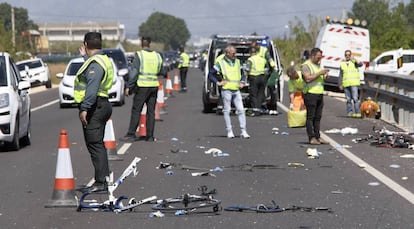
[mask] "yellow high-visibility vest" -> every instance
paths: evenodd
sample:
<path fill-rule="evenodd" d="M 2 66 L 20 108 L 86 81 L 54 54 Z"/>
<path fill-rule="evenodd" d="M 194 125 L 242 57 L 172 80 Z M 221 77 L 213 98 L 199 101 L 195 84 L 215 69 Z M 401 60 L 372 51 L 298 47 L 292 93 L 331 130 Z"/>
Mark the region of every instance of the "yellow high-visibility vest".
<path fill-rule="evenodd" d="M 342 70 L 343 75 L 342 76 L 342 83 L 343 87 L 356 86 L 360 86 L 360 73 L 354 62 L 350 61 L 348 64 L 345 62 L 341 62 L 341 64 L 340 66 Z"/>
<path fill-rule="evenodd" d="M 248 62 L 249 60 L 251 63 L 249 74 L 249 76 L 256 76 L 263 75 L 265 74 L 266 66 L 266 59 L 261 56 L 257 54 L 254 55 L 248 58 Z"/>
<path fill-rule="evenodd" d="M 240 64 L 240 60 L 236 59 L 234 64 L 232 65 L 231 65 L 227 62 L 225 58 L 220 58 L 222 59 L 218 62 L 220 66 L 222 75 L 223 75 L 223 79 L 227 81 L 227 83 L 222 87 L 223 89 L 232 90 L 237 90 L 239 89 L 239 85 L 241 78 Z"/>
<path fill-rule="evenodd" d="M 162 65 L 162 59 L 159 53 L 152 51 L 142 50 L 137 52 L 139 60 L 140 60 L 140 67 L 138 75 L 137 85 L 140 87 L 157 87 L 159 86 L 158 75 L 161 69 Z"/>
<path fill-rule="evenodd" d="M 325 76 L 321 75 L 320 76 L 311 82 L 309 83 L 305 83 L 305 86 L 303 91 L 306 95 L 306 93 L 315 94 L 323 94 L 324 92 L 324 84 L 323 86 L 324 81 L 324 77 Z M 310 70 L 310 74 L 314 74 L 322 70 L 320 66 L 318 65 L 313 64 L 310 60 L 308 60 L 304 62 L 302 66 L 304 65 L 308 66 L 309 70 Z"/>
<path fill-rule="evenodd" d="M 86 60 L 76 74 L 74 86 L 74 99 L 75 103 L 81 103 L 84 99 L 86 91 L 86 87 L 87 83 L 86 77 L 84 77 L 84 73 L 90 64 L 94 61 L 98 63 L 102 67 L 104 71 L 104 76 L 101 81 L 98 89 L 97 96 L 108 97 L 108 91 L 112 86 L 114 74 L 112 63 L 108 56 L 100 54 L 91 56 L 87 61 Z"/>

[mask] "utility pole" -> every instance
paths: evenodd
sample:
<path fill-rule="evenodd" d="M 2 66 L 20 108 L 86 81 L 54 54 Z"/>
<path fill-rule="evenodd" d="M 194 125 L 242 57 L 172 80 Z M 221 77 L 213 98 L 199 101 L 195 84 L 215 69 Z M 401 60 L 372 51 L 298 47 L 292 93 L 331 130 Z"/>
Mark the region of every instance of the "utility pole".
<path fill-rule="evenodd" d="M 12 43 L 14 51 L 16 50 L 15 34 L 15 22 L 14 7 L 11 7 L 11 14 L 12 30 Z"/>

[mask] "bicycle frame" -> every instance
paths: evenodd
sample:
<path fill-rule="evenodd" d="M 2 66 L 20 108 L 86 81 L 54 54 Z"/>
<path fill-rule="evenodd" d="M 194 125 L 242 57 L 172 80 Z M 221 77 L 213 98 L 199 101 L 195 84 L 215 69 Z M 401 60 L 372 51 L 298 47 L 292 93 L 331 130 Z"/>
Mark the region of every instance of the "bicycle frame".
<path fill-rule="evenodd" d="M 142 159 L 138 157 L 135 157 L 128 167 L 124 171 L 118 179 L 113 183 L 113 171 L 108 178 L 107 176 L 108 186 L 108 194 L 109 192 L 108 200 L 101 203 L 93 202 L 95 203 L 86 203 L 85 198 L 89 195 L 94 193 L 92 192 L 87 192 L 83 193 L 79 201 L 79 205 L 76 211 L 81 211 L 82 208 L 89 209 L 101 209 L 105 211 L 109 211 L 118 213 L 127 210 L 131 210 L 138 206 L 156 199 L 158 197 L 154 196 L 150 197 L 137 202 L 136 203 L 134 198 L 130 200 L 127 206 L 122 206 L 122 200 L 128 199 L 126 196 L 122 195 L 118 198 L 114 197 L 114 192 L 123 182 L 126 178 L 132 174 L 133 174 L 134 178 L 138 173 L 137 167 L 137 163 Z"/>

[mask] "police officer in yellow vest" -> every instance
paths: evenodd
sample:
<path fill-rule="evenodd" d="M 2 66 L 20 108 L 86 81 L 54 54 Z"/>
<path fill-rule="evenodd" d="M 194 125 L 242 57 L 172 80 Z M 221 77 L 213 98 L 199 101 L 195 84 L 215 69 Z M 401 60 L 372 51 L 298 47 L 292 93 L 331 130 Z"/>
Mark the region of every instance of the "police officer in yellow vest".
<path fill-rule="evenodd" d="M 234 106 L 236 107 L 236 111 L 238 118 L 241 131 L 240 138 L 250 138 L 247 132 L 246 127 L 246 121 L 242 98 L 240 91 L 240 88 L 244 87 L 246 83 L 245 78 L 240 62 L 240 60 L 236 58 L 236 51 L 235 47 L 230 45 L 225 48 L 225 56 L 221 58 L 215 63 L 214 67 L 210 69 L 209 74 L 209 79 L 214 83 L 222 87 L 221 94 L 223 102 L 223 114 L 225 122 L 227 134 L 227 138 L 234 138 L 235 136 L 232 129 L 231 118 L 230 119 L 231 103 L 233 102 Z M 221 74 L 221 77 L 217 76 Z"/>
<path fill-rule="evenodd" d="M 107 178 L 109 175 L 108 155 L 103 141 L 106 123 L 112 114 L 112 107 L 108 99 L 108 91 L 112 86 L 114 74 L 112 63 L 108 57 L 100 52 L 102 48 L 102 41 L 101 34 L 96 32 L 88 32 L 84 38 L 84 44 L 79 50 L 82 56 L 88 57 L 77 73 L 75 81 L 74 96 L 75 103 L 79 103 L 79 117 L 82 124 L 85 142 L 91 157 L 95 172 L 95 184 L 82 190 L 91 192 L 98 191 L 107 191 Z"/>
<path fill-rule="evenodd" d="M 144 140 L 149 141 L 155 141 L 154 135 L 155 117 L 155 111 L 156 101 L 159 83 L 158 76 L 165 76 L 166 74 L 163 68 L 163 61 L 161 55 L 157 52 L 150 49 L 151 38 L 143 36 L 141 39 L 142 50 L 138 51 L 135 56 L 129 76 L 128 84 L 125 90 L 125 95 L 128 96 L 135 90 L 131 112 L 131 116 L 127 134 L 122 138 L 120 140 L 129 142 L 139 140 L 136 136 L 137 127 L 138 127 L 140 119 L 141 111 L 145 103 L 147 105 L 146 120 L 146 135 Z"/>
<path fill-rule="evenodd" d="M 310 58 L 302 64 L 302 68 L 301 69 L 303 78 L 306 83 L 303 90 L 304 96 L 304 102 L 307 110 L 306 125 L 306 129 L 310 144 L 314 145 L 325 144 L 326 142 L 320 138 L 320 124 L 322 116 L 323 104 L 324 84 L 324 80 L 327 78 L 329 70 L 320 68 L 320 62 L 322 58 L 322 51 L 318 48 L 313 48 L 310 53 Z"/>
<path fill-rule="evenodd" d="M 249 88 L 249 94 L 250 106 L 253 110 L 248 114 L 251 116 L 256 116 L 261 115 L 262 101 L 263 103 L 267 79 L 266 72 L 266 59 L 258 53 L 256 47 L 250 47 L 250 56 L 247 61 L 246 70 L 248 77 L 250 87 Z"/>
<path fill-rule="evenodd" d="M 305 109 L 305 107 L 303 99 L 303 89 L 305 85 L 305 83 L 303 79 L 302 74 L 300 71 L 296 71 L 293 67 L 289 67 L 286 71 L 287 74 L 289 78 L 288 83 L 288 88 L 290 101 L 290 105 L 289 108 L 294 111 L 299 111 Z"/>
<path fill-rule="evenodd" d="M 187 74 L 190 62 L 190 59 L 188 54 L 184 52 L 184 48 L 182 45 L 179 50 L 180 50 L 179 63 L 178 68 L 180 72 L 180 82 L 181 90 L 182 92 L 186 92 L 187 88 L 186 80 L 187 78 Z"/>
<path fill-rule="evenodd" d="M 340 68 L 340 72 L 338 80 L 339 89 L 344 91 L 346 99 L 346 111 L 348 116 L 360 118 L 361 117 L 360 108 L 359 95 L 360 77 L 360 73 L 358 69 L 364 64 L 360 61 L 358 61 L 352 57 L 352 52 L 349 50 L 345 50 L 345 60 L 341 62 Z"/>

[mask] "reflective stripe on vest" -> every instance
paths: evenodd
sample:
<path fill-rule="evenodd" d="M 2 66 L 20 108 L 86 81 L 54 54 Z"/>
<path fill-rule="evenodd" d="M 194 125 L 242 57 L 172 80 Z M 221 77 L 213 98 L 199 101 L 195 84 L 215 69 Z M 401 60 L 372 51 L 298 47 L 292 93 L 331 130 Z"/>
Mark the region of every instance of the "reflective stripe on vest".
<path fill-rule="evenodd" d="M 249 76 L 256 76 L 263 75 L 265 74 L 265 70 L 266 60 L 261 56 L 256 54 L 252 56 L 248 59 L 251 63 L 249 74 Z"/>
<path fill-rule="evenodd" d="M 153 51 L 150 51 L 142 50 L 137 52 L 139 60 L 140 60 L 140 67 L 138 75 L 137 85 L 140 87 L 158 87 L 159 85 L 158 76 L 161 69 L 162 62 L 162 58 L 161 57 L 157 52 Z"/>
<path fill-rule="evenodd" d="M 180 62 L 178 66 L 178 68 L 185 67 L 189 67 L 190 60 L 189 55 L 183 52 L 183 53 L 180 54 Z"/>
<path fill-rule="evenodd" d="M 75 103 L 81 103 L 84 99 L 86 91 L 87 80 L 84 74 L 90 64 L 94 61 L 100 65 L 104 71 L 104 75 L 101 81 L 98 89 L 97 96 L 108 97 L 108 91 L 112 86 L 114 74 L 112 63 L 108 56 L 100 54 L 96 54 L 98 55 L 94 55 L 86 60 L 76 74 L 74 86 L 74 99 Z"/>
<path fill-rule="evenodd" d="M 223 77 L 223 79 L 227 81 L 227 83 L 222 87 L 223 89 L 232 90 L 238 90 L 239 88 L 239 84 L 241 79 L 240 60 L 235 58 L 235 62 L 232 67 L 226 60 L 227 59 L 223 58 L 219 61 L 219 63 Z"/>
<path fill-rule="evenodd" d="M 359 72 L 357 67 L 356 67 L 354 62 L 349 62 L 348 64 L 345 62 L 341 62 L 341 67 L 343 74 L 343 79 L 342 83 L 343 87 L 356 86 L 360 86 L 360 72 Z"/>
<path fill-rule="evenodd" d="M 304 89 L 303 91 L 304 93 L 317 94 L 323 94 L 324 92 L 324 87 L 323 83 L 324 83 L 323 75 L 320 75 L 320 76 L 311 82 L 309 83 L 305 83 Z M 310 70 L 310 74 L 314 74 L 322 70 L 320 66 L 314 64 L 309 60 L 302 64 L 308 66 L 309 70 Z"/>

